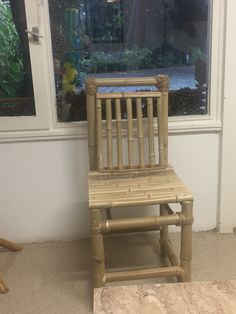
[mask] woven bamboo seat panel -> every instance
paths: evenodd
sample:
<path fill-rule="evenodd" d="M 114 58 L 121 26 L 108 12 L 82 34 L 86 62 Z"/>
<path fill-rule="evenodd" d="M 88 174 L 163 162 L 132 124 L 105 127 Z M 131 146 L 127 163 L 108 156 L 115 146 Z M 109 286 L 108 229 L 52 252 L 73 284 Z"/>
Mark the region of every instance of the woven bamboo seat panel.
<path fill-rule="evenodd" d="M 192 201 L 193 198 L 187 187 L 182 182 L 173 169 L 170 167 L 165 169 L 147 170 L 138 170 L 119 172 L 89 172 L 89 208 L 110 208 L 126 206 L 155 204 L 172 203 L 180 203 L 186 201 Z"/>

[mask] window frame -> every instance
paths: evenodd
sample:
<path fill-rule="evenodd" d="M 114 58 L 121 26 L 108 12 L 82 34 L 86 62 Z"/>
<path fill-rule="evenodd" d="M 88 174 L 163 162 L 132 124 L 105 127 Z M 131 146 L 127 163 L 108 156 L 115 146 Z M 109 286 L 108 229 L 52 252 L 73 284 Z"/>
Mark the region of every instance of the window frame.
<path fill-rule="evenodd" d="M 0 134 L 5 131 L 11 131 L 11 132 L 23 130 L 40 130 L 49 129 L 49 116 L 48 95 L 47 80 L 45 70 L 45 64 L 47 60 L 46 51 L 46 47 L 44 38 L 40 39 L 39 42 L 35 42 L 29 34 L 29 41 L 30 59 L 32 71 L 32 77 L 33 83 L 35 104 L 36 116 L 12 116 L 0 117 Z M 33 26 L 38 26 L 40 34 L 45 38 L 45 26 L 43 10 L 43 5 L 38 2 L 29 0 L 25 0 L 25 7 L 26 15 L 27 29 L 31 30 Z"/>
<path fill-rule="evenodd" d="M 3 126 L 4 132 L 0 132 L 0 141 L 15 141 L 52 139 L 87 138 L 87 132 L 86 121 L 74 122 L 58 122 L 56 108 L 56 96 L 54 76 L 52 48 L 48 0 L 25 0 L 28 29 L 29 28 L 38 24 L 40 27 L 40 33 L 45 37 L 40 40 L 40 45 L 30 44 L 32 71 L 36 103 L 40 98 L 42 105 L 36 104 L 36 109 L 39 115 L 36 118 L 32 117 L 16 117 L 3 118 L 7 120 Z M 221 117 L 221 109 L 223 101 L 223 80 L 224 58 L 225 30 L 225 19 L 226 5 L 224 0 L 210 0 L 210 7 L 211 17 L 209 18 L 210 32 L 210 36 L 209 40 L 210 44 L 209 52 L 210 60 L 209 71 L 208 114 L 204 115 L 179 116 L 169 117 L 169 133 L 220 132 L 222 128 Z M 38 58 L 39 53 L 42 59 L 40 64 Z M 0 124 L 2 124 L 2 118 L 0 119 Z M 13 128 L 15 122 L 17 127 Z"/>

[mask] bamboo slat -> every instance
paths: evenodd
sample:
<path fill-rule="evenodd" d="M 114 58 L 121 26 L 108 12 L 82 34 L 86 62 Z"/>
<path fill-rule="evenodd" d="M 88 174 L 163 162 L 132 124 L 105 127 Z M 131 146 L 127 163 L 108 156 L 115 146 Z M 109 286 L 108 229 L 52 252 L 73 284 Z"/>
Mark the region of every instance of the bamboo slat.
<path fill-rule="evenodd" d="M 97 133 L 97 166 L 100 171 L 103 167 L 102 149 L 102 101 L 98 99 L 96 103 L 97 117 L 96 125 Z"/>
<path fill-rule="evenodd" d="M 161 167 L 164 167 L 166 165 L 165 160 L 165 150 L 164 141 L 164 137 L 165 129 L 164 131 L 163 110 L 162 102 L 161 98 L 157 98 L 157 110 L 158 114 L 157 119 L 158 129 L 158 133 L 159 151 L 159 163 Z"/>
<path fill-rule="evenodd" d="M 139 157 L 139 164 L 140 168 L 143 168 L 144 166 L 144 144 L 143 125 L 142 108 L 142 103 L 141 98 L 137 98 L 136 102 L 137 118 L 137 123 L 138 139 Z"/>
<path fill-rule="evenodd" d="M 133 126 L 132 109 L 132 102 L 131 98 L 127 98 L 126 100 L 127 116 L 127 120 L 128 128 L 127 126 L 128 134 L 128 139 L 127 137 L 128 143 L 128 163 L 129 167 L 133 167 L 134 163 L 134 147 L 133 130 Z"/>
<path fill-rule="evenodd" d="M 149 152 L 149 160 L 150 166 L 153 166 L 155 163 L 155 155 L 154 138 L 154 134 L 153 117 L 153 100 L 152 98 L 148 98 L 147 101 L 147 109 L 148 127 L 148 134 Z"/>
<path fill-rule="evenodd" d="M 161 97 L 161 93 L 157 91 L 155 93 L 155 91 L 153 92 L 125 92 L 99 93 L 96 94 L 97 99 L 116 99 L 133 98 L 148 98 L 146 97 L 152 98 Z"/>
<path fill-rule="evenodd" d="M 117 141 L 117 161 L 118 169 L 122 169 L 123 167 L 123 157 L 122 140 L 122 131 L 121 122 L 122 124 L 121 115 L 121 108 L 120 99 L 116 99 L 115 103 L 116 107 L 116 123 Z"/>
<path fill-rule="evenodd" d="M 140 173 L 132 172 L 125 174 L 121 174 L 117 173 L 115 174 L 107 180 L 107 175 L 101 174 L 101 176 L 97 175 L 97 173 L 89 176 L 89 205 L 91 208 L 102 207 L 106 208 L 130 205 L 139 205 L 160 203 L 177 203 L 181 201 L 185 201 L 192 200 L 192 195 L 178 177 L 173 170 L 163 170 L 158 172 L 149 171 L 154 174 L 151 177 L 147 175 L 145 176 L 141 170 Z"/>
<path fill-rule="evenodd" d="M 107 140 L 107 161 L 108 169 L 111 169 L 113 166 L 113 149 L 112 132 L 112 114 L 111 103 L 111 99 L 106 99 L 106 122 Z"/>

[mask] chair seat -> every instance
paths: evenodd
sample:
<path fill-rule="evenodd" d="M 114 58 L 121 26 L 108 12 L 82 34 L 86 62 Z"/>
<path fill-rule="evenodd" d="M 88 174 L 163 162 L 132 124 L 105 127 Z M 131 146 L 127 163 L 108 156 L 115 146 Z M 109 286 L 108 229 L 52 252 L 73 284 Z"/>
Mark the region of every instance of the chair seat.
<path fill-rule="evenodd" d="M 135 169 L 130 171 L 123 171 L 111 172 L 107 171 L 101 172 L 89 172 L 89 208 L 110 208 L 126 206 L 159 204 L 168 203 L 181 203 L 187 201 L 193 201 L 192 195 L 188 188 L 184 185 L 171 166 L 165 169 L 161 168 L 140 170 Z"/>

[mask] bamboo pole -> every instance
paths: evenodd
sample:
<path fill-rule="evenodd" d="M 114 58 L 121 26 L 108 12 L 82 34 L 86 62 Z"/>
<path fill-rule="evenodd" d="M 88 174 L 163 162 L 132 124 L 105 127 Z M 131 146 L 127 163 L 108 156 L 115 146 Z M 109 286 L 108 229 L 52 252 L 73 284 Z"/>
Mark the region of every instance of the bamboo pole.
<path fill-rule="evenodd" d="M 162 94 L 162 106 L 163 106 L 161 118 L 163 121 L 163 136 L 164 154 L 164 165 L 162 166 L 167 167 L 168 165 L 168 100 L 169 84 L 169 80 L 168 76 L 162 75 L 160 75 L 155 78 L 156 80 L 156 85 L 159 90 Z"/>
<path fill-rule="evenodd" d="M 96 83 L 96 79 L 91 77 L 87 79 L 85 84 L 86 88 L 86 105 L 87 113 L 88 135 L 88 139 L 89 161 L 89 166 L 90 170 L 96 170 L 97 166 L 97 162 L 96 157 L 97 157 L 96 146 L 96 127 L 95 129 L 96 123 L 96 102 L 95 97 L 97 89 Z"/>
<path fill-rule="evenodd" d="M 124 77 L 120 78 L 96 78 L 96 84 L 98 87 L 103 86 L 108 86 L 106 87 L 113 86 L 151 86 L 156 85 L 157 81 L 155 77 Z"/>
<path fill-rule="evenodd" d="M 147 101 L 147 109 L 148 127 L 148 134 L 149 152 L 149 160 L 150 166 L 153 166 L 155 163 L 155 154 L 154 139 L 154 135 L 153 118 L 153 100 L 152 98 L 148 98 Z"/>
<path fill-rule="evenodd" d="M 102 101 L 98 99 L 96 104 L 97 114 L 97 122 L 96 120 L 97 128 L 96 126 L 97 132 L 97 167 L 100 171 L 103 167 L 102 149 Z"/>
<path fill-rule="evenodd" d="M 181 266 L 184 270 L 184 275 L 182 279 L 183 282 L 190 282 L 191 280 L 191 270 L 192 250 L 192 223 L 188 223 L 190 224 L 186 224 L 182 225 L 181 230 Z M 193 216 L 192 215 L 193 207 L 193 203 L 191 202 L 184 202 L 182 205 L 182 212 L 186 220 L 192 221 Z"/>
<path fill-rule="evenodd" d="M 127 114 L 128 132 L 128 163 L 129 167 L 133 167 L 134 163 L 134 145 L 133 132 L 133 128 L 132 111 L 132 102 L 131 98 L 127 98 L 126 100 Z"/>
<path fill-rule="evenodd" d="M 102 236 L 100 225 L 102 220 L 101 215 L 101 211 L 98 209 L 91 209 L 90 213 L 91 223 L 91 238 L 92 252 L 93 264 L 93 268 L 94 286 L 95 288 L 104 286 L 105 282 L 105 258 L 104 253 L 103 234 Z"/>
<path fill-rule="evenodd" d="M 172 225 L 179 225 L 180 219 L 178 214 L 162 217 L 158 216 L 148 217 L 139 217 L 122 219 L 108 220 L 101 223 L 101 227 L 102 233 L 119 232 L 117 231 L 123 230 L 124 232 L 128 231 L 131 232 L 131 230 L 134 232 L 138 230 L 153 231 L 157 229 L 157 228 L 161 226 Z"/>
<path fill-rule="evenodd" d="M 164 148 L 165 158 L 165 162 L 164 166 L 167 167 L 168 165 L 168 92 L 164 92 L 162 93 L 163 111 L 163 118 L 164 136 Z"/>
<path fill-rule="evenodd" d="M 132 270 L 126 271 L 108 272 L 105 274 L 107 283 L 108 282 L 123 281 L 129 280 L 146 279 L 155 277 L 176 276 L 183 276 L 183 269 L 178 266 L 174 266 L 172 267 L 153 268 L 145 269 Z"/>
<path fill-rule="evenodd" d="M 117 141 L 117 159 L 118 169 L 122 169 L 123 167 L 123 158 L 122 141 L 122 133 L 121 122 L 122 124 L 121 116 L 121 112 L 120 99 L 116 99 L 115 103 L 116 109 L 116 123 Z"/>
<path fill-rule="evenodd" d="M 8 292 L 9 291 L 4 281 L 0 278 L 0 294 L 3 294 Z"/>
<path fill-rule="evenodd" d="M 108 169 L 111 169 L 113 166 L 113 149 L 112 132 L 112 114 L 111 103 L 111 99 L 106 99 L 106 122 L 107 140 L 107 161 Z"/>
<path fill-rule="evenodd" d="M 163 112 L 163 108 L 161 98 L 157 98 L 157 108 L 158 114 L 157 118 L 158 130 L 158 134 L 159 158 L 159 163 L 161 167 L 164 167 L 165 165 L 165 156 L 164 137 L 164 129 Z"/>
<path fill-rule="evenodd" d="M 143 122 L 142 109 L 142 105 L 141 98 L 137 98 L 136 102 L 137 118 L 138 137 L 139 157 L 139 164 L 140 168 L 143 168 L 144 166 L 144 143 L 143 126 Z"/>

